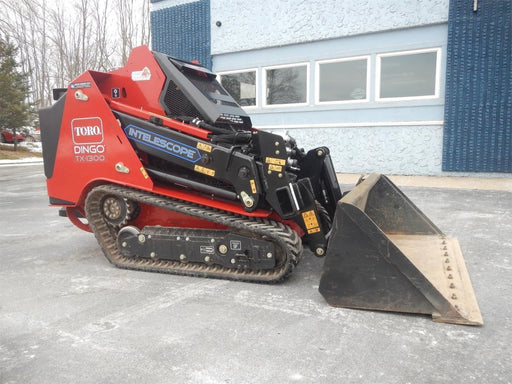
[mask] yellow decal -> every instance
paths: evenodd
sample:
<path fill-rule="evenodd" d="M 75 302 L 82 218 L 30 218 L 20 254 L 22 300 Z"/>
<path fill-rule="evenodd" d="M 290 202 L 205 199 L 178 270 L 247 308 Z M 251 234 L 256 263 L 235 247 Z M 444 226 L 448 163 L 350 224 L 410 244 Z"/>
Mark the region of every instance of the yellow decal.
<path fill-rule="evenodd" d="M 254 179 L 252 179 L 250 180 L 251 190 L 253 194 L 256 194 L 257 192 L 256 184 Z"/>
<path fill-rule="evenodd" d="M 212 151 L 212 147 L 211 145 L 200 142 L 198 142 L 196 146 L 199 149 L 210 153 Z"/>
<path fill-rule="evenodd" d="M 144 167 L 141 167 L 140 170 L 144 178 L 147 179 L 149 178 L 148 174 Z"/>
<path fill-rule="evenodd" d="M 275 158 L 267 157 L 266 156 L 265 161 L 267 164 L 271 164 L 283 166 L 286 164 L 286 160 L 285 159 L 281 159 Z"/>
<path fill-rule="evenodd" d="M 314 210 L 310 210 L 302 213 L 303 220 L 308 233 L 309 234 L 320 232 L 319 224 L 316 216 Z"/>
<path fill-rule="evenodd" d="M 278 165 L 271 164 L 270 163 L 268 167 L 269 171 L 282 172 L 282 166 Z"/>
<path fill-rule="evenodd" d="M 214 170 L 197 165 L 195 165 L 194 168 L 195 171 L 201 173 L 205 174 L 209 176 L 214 177 L 215 175 L 215 170 Z"/>

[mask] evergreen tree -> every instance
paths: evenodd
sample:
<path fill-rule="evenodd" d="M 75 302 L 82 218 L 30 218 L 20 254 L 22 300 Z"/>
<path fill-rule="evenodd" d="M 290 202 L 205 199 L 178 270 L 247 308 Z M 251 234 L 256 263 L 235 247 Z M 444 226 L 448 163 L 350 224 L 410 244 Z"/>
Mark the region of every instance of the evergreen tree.
<path fill-rule="evenodd" d="M 21 72 L 18 68 L 19 65 L 16 60 L 17 48 L 7 40 L 0 37 L 0 129 L 12 129 L 14 136 L 14 149 L 17 150 L 17 132 L 20 128 L 29 124 L 31 113 L 31 105 L 27 102 L 29 93 L 28 78 L 28 74 Z"/>

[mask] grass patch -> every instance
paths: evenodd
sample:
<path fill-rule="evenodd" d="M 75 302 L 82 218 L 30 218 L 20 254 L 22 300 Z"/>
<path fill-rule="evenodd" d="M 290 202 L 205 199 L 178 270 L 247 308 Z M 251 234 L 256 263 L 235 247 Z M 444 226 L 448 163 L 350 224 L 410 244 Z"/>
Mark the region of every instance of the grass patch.
<path fill-rule="evenodd" d="M 18 145 L 16 152 L 14 149 L 14 145 L 10 144 L 0 144 L 0 159 L 14 160 L 32 157 L 42 157 L 42 152 L 31 152 L 30 147 L 23 145 L 24 146 Z"/>

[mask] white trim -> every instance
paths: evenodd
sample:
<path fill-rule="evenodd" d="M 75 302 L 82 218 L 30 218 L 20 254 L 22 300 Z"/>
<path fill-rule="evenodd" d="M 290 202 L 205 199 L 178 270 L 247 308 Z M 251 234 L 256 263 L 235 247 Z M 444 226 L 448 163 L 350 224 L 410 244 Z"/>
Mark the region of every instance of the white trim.
<path fill-rule="evenodd" d="M 297 63 L 289 64 L 270 66 L 266 66 L 262 68 L 262 108 L 268 109 L 277 108 L 294 107 L 301 106 L 305 106 L 309 105 L 310 79 L 310 62 L 301 62 Z M 306 66 L 306 101 L 302 103 L 296 103 L 274 104 L 267 104 L 267 70 L 270 70 L 286 68 L 300 67 L 301 66 Z"/>
<path fill-rule="evenodd" d="M 419 100 L 438 99 L 440 96 L 440 89 L 441 67 L 442 66 L 441 59 L 441 55 L 442 47 L 435 47 L 431 48 L 412 50 L 381 53 L 376 54 L 375 87 L 375 102 L 389 102 L 404 101 Z M 390 57 L 428 53 L 430 52 L 436 52 L 436 62 L 435 85 L 434 94 L 432 95 L 419 96 L 401 97 L 380 98 L 381 74 L 381 57 Z"/>
<path fill-rule="evenodd" d="M 366 103 L 370 101 L 370 83 L 371 77 L 370 73 L 371 65 L 371 55 L 363 55 L 357 56 L 343 58 L 331 59 L 315 61 L 315 77 L 314 81 L 315 91 L 315 105 L 328 105 L 351 104 Z M 337 100 L 335 101 L 320 101 L 320 65 L 325 64 L 341 62 L 352 61 L 357 61 L 359 60 L 366 60 L 366 97 L 363 99 Z"/>
<path fill-rule="evenodd" d="M 253 67 L 255 68 L 251 68 L 232 70 L 228 70 L 224 71 L 216 72 L 217 75 L 221 75 L 232 74 L 248 72 L 255 71 L 257 72 L 258 67 Z"/>
<path fill-rule="evenodd" d="M 216 72 L 216 75 L 219 76 L 219 80 L 221 80 L 222 75 L 226 75 L 233 74 L 249 72 L 255 72 L 255 105 L 247 106 L 241 106 L 244 110 L 246 109 L 253 110 L 251 109 L 256 109 L 260 107 L 260 101 L 258 96 L 259 78 L 259 73 L 258 68 L 248 68 L 246 69 L 240 69 L 228 71 Z M 221 81 L 218 82 L 222 85 Z"/>
<path fill-rule="evenodd" d="M 429 121 L 406 121 L 384 122 L 365 122 L 343 123 L 327 123 L 323 124 L 319 123 L 313 124 L 299 124 L 277 125 L 263 125 L 255 126 L 255 128 L 262 129 L 295 129 L 318 128 L 341 128 L 364 127 L 391 127 L 398 126 L 402 127 L 413 126 L 440 126 L 444 125 L 444 120 L 433 120 Z"/>

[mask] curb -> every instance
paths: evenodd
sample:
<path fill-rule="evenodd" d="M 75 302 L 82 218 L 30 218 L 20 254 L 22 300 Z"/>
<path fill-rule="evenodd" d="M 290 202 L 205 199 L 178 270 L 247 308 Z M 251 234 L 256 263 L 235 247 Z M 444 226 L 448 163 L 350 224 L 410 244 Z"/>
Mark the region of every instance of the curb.
<path fill-rule="evenodd" d="M 30 165 L 43 164 L 43 159 L 41 158 L 25 158 L 27 159 L 7 160 L 0 160 L 0 166 L 9 165 Z"/>
<path fill-rule="evenodd" d="M 407 175 L 386 175 L 393 183 L 400 187 L 413 187 L 432 188 L 455 189 L 479 190 L 500 191 L 512 192 L 512 178 L 508 177 L 478 177 L 456 176 L 433 176 Z M 353 174 L 337 173 L 338 181 L 342 183 L 351 184 L 355 184 L 361 175 L 357 174 Z"/>

